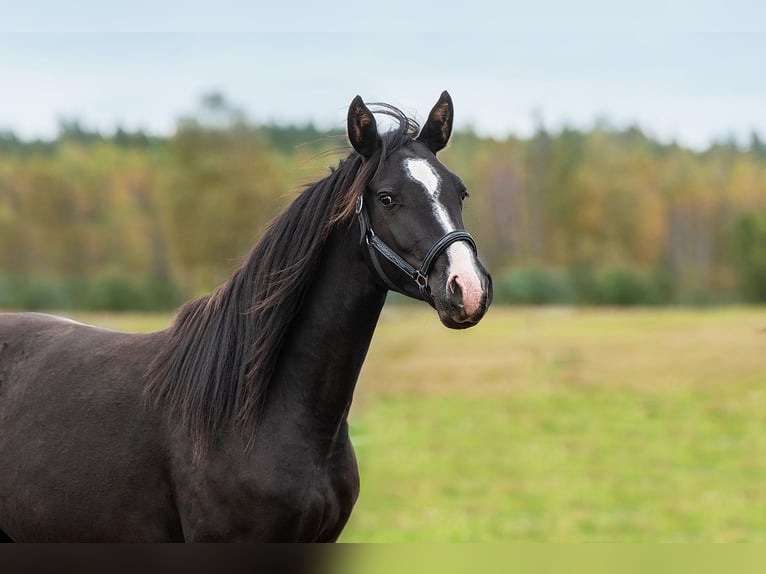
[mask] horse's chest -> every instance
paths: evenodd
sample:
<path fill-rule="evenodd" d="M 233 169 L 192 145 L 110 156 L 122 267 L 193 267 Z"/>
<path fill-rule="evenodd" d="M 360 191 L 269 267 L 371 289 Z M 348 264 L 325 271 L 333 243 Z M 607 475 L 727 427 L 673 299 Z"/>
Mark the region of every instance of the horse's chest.
<path fill-rule="evenodd" d="M 304 541 L 333 541 L 338 538 L 350 515 L 358 495 L 359 481 L 355 460 L 334 461 L 321 469 L 315 469 L 314 473 L 286 490 L 282 494 L 289 507 L 293 501 L 300 501 L 294 508 L 296 520 L 287 519 L 295 529 L 292 539 Z M 287 524 L 288 531 L 292 528 Z"/>
<path fill-rule="evenodd" d="M 307 541 L 333 541 L 339 536 L 347 521 L 357 497 L 359 482 L 355 459 L 352 452 L 337 456 L 321 465 L 260 465 L 254 468 L 208 468 L 204 475 L 189 476 L 185 486 L 180 489 L 177 501 L 186 539 L 195 540 Z"/>
<path fill-rule="evenodd" d="M 356 497 L 357 490 L 351 481 L 338 476 L 328 474 L 325 479 L 299 490 L 296 494 L 304 501 L 299 505 L 297 520 L 292 521 L 296 530 L 294 539 L 304 541 L 333 541 L 339 536 L 352 510 Z"/>

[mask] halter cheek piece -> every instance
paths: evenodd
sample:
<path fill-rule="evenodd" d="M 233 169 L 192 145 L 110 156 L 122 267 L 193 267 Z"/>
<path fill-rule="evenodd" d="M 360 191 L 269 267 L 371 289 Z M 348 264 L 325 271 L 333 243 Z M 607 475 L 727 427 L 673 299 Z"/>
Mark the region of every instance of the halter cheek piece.
<path fill-rule="evenodd" d="M 371 226 L 367 211 L 364 207 L 363 198 L 360 194 L 355 210 L 360 224 L 360 244 L 365 244 L 371 261 L 378 276 L 391 290 L 412 296 L 393 283 L 383 270 L 378 259 L 379 254 L 397 267 L 417 285 L 419 297 L 418 298 L 433 305 L 433 301 L 428 284 L 428 275 L 435 260 L 448 246 L 457 241 L 466 241 L 475 253 L 477 252 L 475 241 L 466 230 L 456 230 L 448 232 L 431 247 L 424 259 L 420 269 L 413 267 L 375 234 Z"/>

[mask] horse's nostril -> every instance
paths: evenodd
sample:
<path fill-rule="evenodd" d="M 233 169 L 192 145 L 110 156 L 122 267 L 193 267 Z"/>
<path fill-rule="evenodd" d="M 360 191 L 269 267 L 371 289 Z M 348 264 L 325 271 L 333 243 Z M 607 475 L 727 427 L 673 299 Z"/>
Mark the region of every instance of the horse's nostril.
<path fill-rule="evenodd" d="M 450 306 L 454 309 L 464 313 L 469 317 L 474 317 L 481 311 L 483 303 L 482 302 L 487 296 L 485 288 L 479 279 L 480 278 L 456 272 L 449 275 L 447 283 L 446 295 Z"/>
<path fill-rule="evenodd" d="M 449 289 L 452 296 L 453 303 L 455 303 L 458 307 L 463 308 L 463 302 L 462 289 L 458 280 L 458 275 L 453 275 L 449 278 L 448 285 Z"/>

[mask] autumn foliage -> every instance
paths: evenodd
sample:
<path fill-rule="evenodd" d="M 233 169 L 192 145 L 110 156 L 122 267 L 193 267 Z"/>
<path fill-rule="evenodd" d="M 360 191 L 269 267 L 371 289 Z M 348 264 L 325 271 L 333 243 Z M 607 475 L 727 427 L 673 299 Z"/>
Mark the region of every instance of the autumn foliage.
<path fill-rule="evenodd" d="M 0 134 L 0 308 L 164 309 L 174 307 L 181 299 L 201 294 L 221 282 L 262 233 L 268 221 L 300 191 L 301 185 L 319 178 L 347 152 L 342 131 L 326 132 L 310 127 L 256 126 L 218 100 L 211 100 L 195 117 L 180 120 L 173 136 L 159 137 L 121 131 L 107 135 L 89 132 L 75 122 L 65 123 L 54 141 L 23 141 L 10 134 Z M 718 143 L 703 151 L 658 142 L 635 128 L 620 130 L 600 125 L 586 132 L 569 129 L 553 132 L 540 128 L 532 138 L 487 139 L 468 131 L 457 131 L 450 147 L 441 154 L 444 163 L 463 178 L 472 194 L 465 207 L 465 221 L 495 278 L 497 300 L 520 303 L 655 304 L 766 301 L 766 147 L 755 134 L 749 144 Z"/>

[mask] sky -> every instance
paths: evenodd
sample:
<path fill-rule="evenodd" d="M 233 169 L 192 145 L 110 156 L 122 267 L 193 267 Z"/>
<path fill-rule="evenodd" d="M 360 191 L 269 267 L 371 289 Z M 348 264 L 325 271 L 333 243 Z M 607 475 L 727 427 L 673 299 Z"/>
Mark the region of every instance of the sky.
<path fill-rule="evenodd" d="M 703 149 L 714 140 L 736 138 L 745 143 L 754 130 L 766 138 L 766 3 L 734 0 L 723 2 L 696 1 L 592 2 L 407 2 L 392 0 L 382 3 L 285 1 L 271 4 L 222 0 L 216 3 L 136 0 L 126 4 L 81 0 L 76 3 L 0 0 L 0 128 L 26 138 L 54 137 L 60 120 L 78 118 L 88 128 L 110 132 L 118 126 L 164 134 L 171 133 L 179 117 L 193 113 L 204 93 L 221 92 L 254 122 L 313 123 L 321 127 L 344 128 L 347 106 L 357 93 L 367 101 L 386 101 L 423 120 L 443 89 L 449 90 L 455 103 L 456 124 L 489 136 L 528 135 L 541 123 L 553 131 L 565 126 L 588 129 L 598 121 L 620 128 L 635 124 L 659 139 Z"/>

